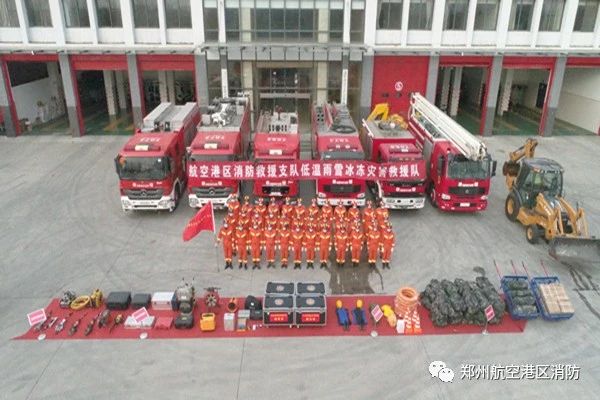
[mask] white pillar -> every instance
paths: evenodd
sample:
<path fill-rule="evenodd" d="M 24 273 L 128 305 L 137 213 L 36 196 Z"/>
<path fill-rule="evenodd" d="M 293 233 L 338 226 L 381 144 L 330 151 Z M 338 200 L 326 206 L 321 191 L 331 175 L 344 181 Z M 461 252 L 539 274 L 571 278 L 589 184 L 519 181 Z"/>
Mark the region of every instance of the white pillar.
<path fill-rule="evenodd" d="M 253 63 L 249 61 L 243 61 L 242 64 L 242 86 L 243 92 L 247 94 L 249 98 L 250 108 L 251 112 L 255 111 L 254 110 L 253 74 Z M 254 119 L 251 115 L 250 121 L 252 130 L 254 128 Z"/>
<path fill-rule="evenodd" d="M 368 46 L 374 46 L 376 41 L 377 14 L 377 10 L 378 0 L 365 0 L 365 9 L 364 16 L 365 20 L 364 35 L 364 43 Z"/>
<path fill-rule="evenodd" d="M 571 38 L 578 7 L 578 0 L 567 0 L 566 2 L 561 25 L 561 47 L 565 49 L 570 48 Z"/>
<path fill-rule="evenodd" d="M 539 29 L 540 22 L 542 13 L 543 1 L 535 1 L 532 15 L 531 32 L 531 43 L 530 45 L 532 48 L 536 46 Z"/>
<path fill-rule="evenodd" d="M 57 62 L 46 62 L 48 72 L 52 101 L 51 99 L 49 110 L 49 119 L 53 119 L 61 116 L 65 114 L 65 102 L 64 95 L 62 87 L 62 79 L 59 70 Z"/>
<path fill-rule="evenodd" d="M 506 46 L 506 42 L 508 33 L 508 29 L 510 21 L 510 16 L 512 4 L 512 0 L 501 0 L 499 7 L 499 11 L 497 23 L 496 38 L 497 48 L 503 48 Z"/>
<path fill-rule="evenodd" d="M 345 44 L 349 44 L 350 42 L 350 34 L 351 12 L 351 0 L 344 0 L 343 24 L 343 43 Z"/>
<path fill-rule="evenodd" d="M 190 6 L 192 29 L 193 41 L 194 45 L 198 46 L 204 43 L 204 34 L 203 11 L 203 1 L 190 1 Z"/>
<path fill-rule="evenodd" d="M 445 1 L 435 1 L 434 6 L 432 18 L 432 47 L 436 48 L 441 46 L 442 35 L 444 18 L 445 8 Z"/>
<path fill-rule="evenodd" d="M 97 14 L 94 0 L 86 0 L 86 3 L 88 11 L 89 18 L 90 28 L 92 35 L 92 43 L 98 45 L 98 25 Z"/>
<path fill-rule="evenodd" d="M 403 6 L 402 13 L 401 32 L 400 45 L 402 46 L 406 46 L 407 44 L 408 30 L 409 19 L 410 5 L 410 0 L 405 0 L 407 1 L 403 1 L 402 8 Z"/>
<path fill-rule="evenodd" d="M 157 2 L 158 17 L 159 27 L 159 31 L 161 43 L 162 45 L 166 45 L 167 41 L 166 28 L 165 4 L 163 0 L 156 0 Z"/>
<path fill-rule="evenodd" d="M 103 74 L 105 89 L 108 113 L 111 117 L 117 115 L 117 105 L 115 88 L 113 72 L 112 70 L 104 70 Z"/>
<path fill-rule="evenodd" d="M 448 100 L 450 88 L 451 76 L 452 69 L 449 67 L 445 67 L 443 73 L 441 92 L 440 105 L 440 109 L 446 111 L 448 107 Z"/>
<path fill-rule="evenodd" d="M 450 101 L 450 106 L 449 115 L 454 118 L 457 115 L 460 98 L 460 89 L 462 78 L 462 73 L 463 67 L 454 67 L 454 74 L 452 87 L 452 91 Z"/>
<path fill-rule="evenodd" d="M 317 62 L 317 88 L 327 88 L 328 78 L 328 62 Z M 317 91 L 317 104 L 324 104 L 327 100 L 327 89 L 322 89 Z"/>
<path fill-rule="evenodd" d="M 320 8 L 318 11 L 318 32 L 319 30 L 318 39 L 318 43 L 327 43 L 329 39 L 328 35 L 329 27 L 329 9 Z"/>
<path fill-rule="evenodd" d="M 470 47 L 472 43 L 474 28 L 476 10 L 477 4 L 477 0 L 469 0 L 468 11 L 466 27 L 466 47 Z"/>
<path fill-rule="evenodd" d="M 512 85 L 514 73 L 514 69 L 507 69 L 505 75 L 504 81 L 500 98 L 500 102 L 497 113 L 499 116 L 503 116 L 503 114 L 509 110 L 510 99 L 512 90 Z"/>
<path fill-rule="evenodd" d="M 131 0 L 120 0 L 120 4 L 122 20 L 122 26 L 123 24 L 122 33 L 123 31 L 125 45 L 134 45 L 135 41 L 134 20 L 132 7 Z"/>
<path fill-rule="evenodd" d="M 218 0 L 217 4 L 218 18 L 218 42 L 223 44 L 226 42 L 226 38 L 225 15 L 225 0 Z"/>
<path fill-rule="evenodd" d="M 20 28 L 21 38 L 23 44 L 29 44 L 28 31 L 28 21 L 27 17 L 26 8 L 24 4 L 24 0 L 15 0 L 15 5 Z"/>
<path fill-rule="evenodd" d="M 167 81 L 167 85 L 168 97 L 169 101 L 175 104 L 176 100 L 175 95 L 175 84 L 174 71 L 167 71 L 166 73 Z"/>
<path fill-rule="evenodd" d="M 53 28 L 55 33 L 56 43 L 58 45 L 65 45 L 66 41 L 65 34 L 65 25 L 64 15 L 61 2 L 58 0 L 49 0 L 49 6 Z"/>
<path fill-rule="evenodd" d="M 125 77 L 125 71 L 115 71 L 116 79 L 116 86 L 118 98 L 119 108 L 124 112 L 127 108 L 127 99 L 126 95 L 127 91 Z"/>
<path fill-rule="evenodd" d="M 343 104 L 347 104 L 348 90 L 348 69 L 343 67 L 342 72 L 342 80 L 341 85 L 340 102 Z"/>
<path fill-rule="evenodd" d="M 167 78 L 166 71 L 158 71 L 159 93 L 161 102 L 167 102 L 169 101 L 168 94 L 168 83 Z"/>
<path fill-rule="evenodd" d="M 598 13 L 595 24 L 594 35 L 594 47 L 599 48 L 600 48 L 600 12 L 598 12 Z"/>

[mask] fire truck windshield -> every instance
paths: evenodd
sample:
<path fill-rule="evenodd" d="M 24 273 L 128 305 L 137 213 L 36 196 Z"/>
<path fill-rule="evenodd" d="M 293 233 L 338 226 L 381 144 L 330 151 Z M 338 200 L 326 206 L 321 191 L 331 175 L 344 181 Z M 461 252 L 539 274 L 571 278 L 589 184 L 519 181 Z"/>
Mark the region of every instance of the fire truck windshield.
<path fill-rule="evenodd" d="M 169 172 L 169 157 L 119 157 L 117 160 L 117 169 L 120 179 L 125 180 L 160 180 L 165 179 Z"/>
<path fill-rule="evenodd" d="M 321 154 L 321 160 L 364 160 L 364 153 L 361 151 L 357 151 L 335 150 L 329 150 Z"/>
<path fill-rule="evenodd" d="M 456 157 L 457 158 L 451 158 L 448 164 L 448 171 L 447 176 L 452 179 L 477 179 L 482 180 L 488 178 L 490 174 L 490 160 L 486 159 L 479 161 L 474 161 Z"/>
<path fill-rule="evenodd" d="M 234 155 L 232 154 L 219 154 L 215 155 L 205 154 L 192 154 L 190 157 L 190 161 L 203 162 L 215 162 L 230 161 L 234 161 Z"/>

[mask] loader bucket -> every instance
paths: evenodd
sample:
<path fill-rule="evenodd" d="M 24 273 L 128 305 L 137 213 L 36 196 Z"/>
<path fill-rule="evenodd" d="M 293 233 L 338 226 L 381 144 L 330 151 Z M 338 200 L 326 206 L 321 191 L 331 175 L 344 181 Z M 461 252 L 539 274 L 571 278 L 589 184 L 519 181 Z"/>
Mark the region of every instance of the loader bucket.
<path fill-rule="evenodd" d="M 600 239 L 592 238 L 560 237 L 556 237 L 550 241 L 549 254 L 558 261 L 569 263 L 579 264 L 583 263 L 588 264 L 600 264 Z"/>

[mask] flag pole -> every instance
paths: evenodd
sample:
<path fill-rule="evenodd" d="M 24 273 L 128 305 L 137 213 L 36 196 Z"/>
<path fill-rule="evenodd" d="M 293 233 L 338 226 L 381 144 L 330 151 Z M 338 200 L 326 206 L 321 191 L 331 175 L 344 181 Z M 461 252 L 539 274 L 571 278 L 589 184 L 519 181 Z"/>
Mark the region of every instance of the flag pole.
<path fill-rule="evenodd" d="M 213 241 L 218 244 L 217 240 L 216 231 L 216 222 L 214 214 L 214 207 L 212 203 L 212 201 L 209 201 L 211 209 L 213 225 Z M 215 261 L 217 268 L 217 272 L 220 273 L 219 259 L 218 252 L 218 245 L 214 246 L 215 256 Z"/>

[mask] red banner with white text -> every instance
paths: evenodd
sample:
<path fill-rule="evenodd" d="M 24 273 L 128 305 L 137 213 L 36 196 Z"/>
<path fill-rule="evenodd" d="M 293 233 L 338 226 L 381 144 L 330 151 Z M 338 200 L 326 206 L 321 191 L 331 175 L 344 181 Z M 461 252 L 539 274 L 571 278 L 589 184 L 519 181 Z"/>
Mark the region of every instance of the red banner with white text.
<path fill-rule="evenodd" d="M 423 181 L 426 177 L 425 164 L 423 160 L 410 160 L 378 164 L 373 162 L 360 160 L 340 161 L 299 160 L 295 161 L 249 162 L 208 162 L 194 161 L 188 163 L 188 177 L 192 180 L 212 179 L 235 180 L 278 179 L 308 180 L 332 178 L 337 179 L 346 179 L 394 181 Z"/>

